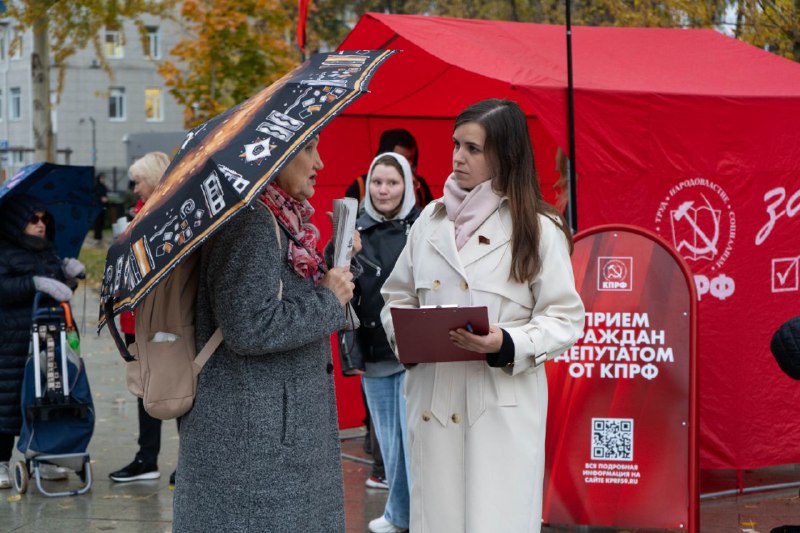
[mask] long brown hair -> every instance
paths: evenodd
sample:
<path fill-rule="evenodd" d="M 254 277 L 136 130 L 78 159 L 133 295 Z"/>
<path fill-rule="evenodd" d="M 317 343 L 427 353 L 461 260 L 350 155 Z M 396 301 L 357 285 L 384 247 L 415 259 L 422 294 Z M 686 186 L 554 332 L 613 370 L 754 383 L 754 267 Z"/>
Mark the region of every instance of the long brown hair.
<path fill-rule="evenodd" d="M 520 282 L 533 279 L 541 270 L 539 251 L 541 230 L 538 215 L 543 214 L 555 220 L 567 239 L 571 254 L 573 241 L 566 222 L 556 209 L 544 201 L 535 167 L 533 153 L 525 115 L 518 105 L 511 100 L 489 99 L 478 102 L 462 111 L 456 119 L 454 129 L 463 124 L 473 122 L 483 127 L 486 135 L 484 150 L 492 172 L 492 186 L 495 191 L 508 198 L 512 221 L 512 257 L 511 278 Z"/>

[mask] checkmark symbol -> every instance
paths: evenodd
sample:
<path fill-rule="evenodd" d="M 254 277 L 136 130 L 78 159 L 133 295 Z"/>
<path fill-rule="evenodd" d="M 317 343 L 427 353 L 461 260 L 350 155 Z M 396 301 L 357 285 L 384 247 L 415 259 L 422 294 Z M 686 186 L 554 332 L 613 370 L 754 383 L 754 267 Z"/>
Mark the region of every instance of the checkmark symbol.
<path fill-rule="evenodd" d="M 780 285 L 785 285 L 788 277 L 792 270 L 797 268 L 797 261 L 792 261 L 786 271 L 782 275 L 781 272 L 776 272 Z"/>
<path fill-rule="evenodd" d="M 800 261 L 800 256 L 793 258 L 783 258 L 773 259 L 773 292 L 777 291 L 779 292 L 797 290 L 798 272 Z"/>

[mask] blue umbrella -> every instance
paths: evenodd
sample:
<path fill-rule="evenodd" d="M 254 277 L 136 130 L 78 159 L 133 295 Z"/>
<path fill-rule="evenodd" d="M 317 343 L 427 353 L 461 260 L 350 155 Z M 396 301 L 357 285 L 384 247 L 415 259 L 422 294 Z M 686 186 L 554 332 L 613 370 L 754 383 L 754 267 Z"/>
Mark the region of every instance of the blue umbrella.
<path fill-rule="evenodd" d="M 12 177 L 0 186 L 0 210 L 6 202 L 12 202 L 15 195 L 26 194 L 36 198 L 45 204 L 55 223 L 55 249 L 60 257 L 77 257 L 86 235 L 102 208 L 100 202 L 94 197 L 94 169 L 90 166 L 73 166 L 48 163 L 35 163 L 24 167 Z"/>

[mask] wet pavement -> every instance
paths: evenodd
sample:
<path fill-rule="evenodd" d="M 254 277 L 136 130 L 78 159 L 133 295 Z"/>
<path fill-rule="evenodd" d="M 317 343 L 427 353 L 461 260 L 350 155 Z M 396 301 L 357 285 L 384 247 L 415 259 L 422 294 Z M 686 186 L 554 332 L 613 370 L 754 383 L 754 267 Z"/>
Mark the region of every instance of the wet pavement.
<path fill-rule="evenodd" d="M 91 491 L 81 496 L 53 498 L 42 495 L 33 483 L 26 494 L 18 495 L 14 489 L 0 491 L 0 532 L 61 533 L 95 531 L 162 533 L 171 531 L 172 507 L 172 492 L 168 485 L 169 475 L 176 466 L 178 442 L 175 422 L 164 422 L 162 429 L 162 447 L 159 462 L 161 478 L 157 480 L 118 484 L 107 479 L 109 473 L 129 463 L 137 451 L 137 409 L 135 399 L 127 391 L 123 364 L 107 331 L 100 336 L 95 335 L 97 292 L 89 288 L 86 292 L 86 333 L 82 338 L 82 353 L 90 380 L 96 414 L 96 427 L 89 449 L 94 480 Z M 726 495 L 701 501 L 701 531 L 710 533 L 746 531 L 764 533 L 783 524 L 800 524 L 800 498 L 797 487 L 786 487 L 764 492 Z M 345 486 L 345 509 L 348 532 L 365 532 L 367 522 L 382 513 L 387 492 L 364 487 L 370 471 L 369 461 L 362 449 L 362 429 L 342 431 L 343 467 Z M 800 481 L 800 464 L 744 472 L 744 486 L 778 485 Z M 710 471 L 702 474 L 701 493 L 723 493 L 737 488 L 735 471 Z M 72 473 L 68 481 L 45 482 L 48 490 L 64 491 L 68 487 L 79 488 L 82 482 Z M 79 325 L 83 318 L 84 291 L 80 288 L 73 299 L 73 312 Z M 551 527 L 543 531 L 622 531 L 594 528 L 565 528 Z M 16 450 L 12 462 L 21 458 Z"/>

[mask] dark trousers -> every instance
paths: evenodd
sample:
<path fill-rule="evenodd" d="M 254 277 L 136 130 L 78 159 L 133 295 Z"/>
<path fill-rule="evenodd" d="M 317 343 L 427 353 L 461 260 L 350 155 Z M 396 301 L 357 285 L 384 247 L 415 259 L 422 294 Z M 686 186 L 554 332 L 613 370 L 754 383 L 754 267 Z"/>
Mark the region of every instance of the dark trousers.
<path fill-rule="evenodd" d="M 94 240 L 102 240 L 102 234 L 105 224 L 106 216 L 106 212 L 104 208 L 97 216 L 93 225 Z"/>
<path fill-rule="evenodd" d="M 9 434 L 0 434 L 0 462 L 8 462 L 11 458 L 14 443 L 15 435 Z"/>
<path fill-rule="evenodd" d="M 138 411 L 139 433 L 138 445 L 139 443 L 139 450 L 136 455 L 136 459 L 140 459 L 147 464 L 157 464 L 161 441 L 161 429 L 162 421 L 149 415 L 144 408 L 142 398 L 137 398 Z"/>
<path fill-rule="evenodd" d="M 139 433 L 138 443 L 139 449 L 135 458 L 140 460 L 147 464 L 157 464 L 161 441 L 161 427 L 162 421 L 149 415 L 144 408 L 142 399 L 137 397 Z M 135 335 L 125 333 L 125 341 L 128 346 L 135 342 Z"/>

